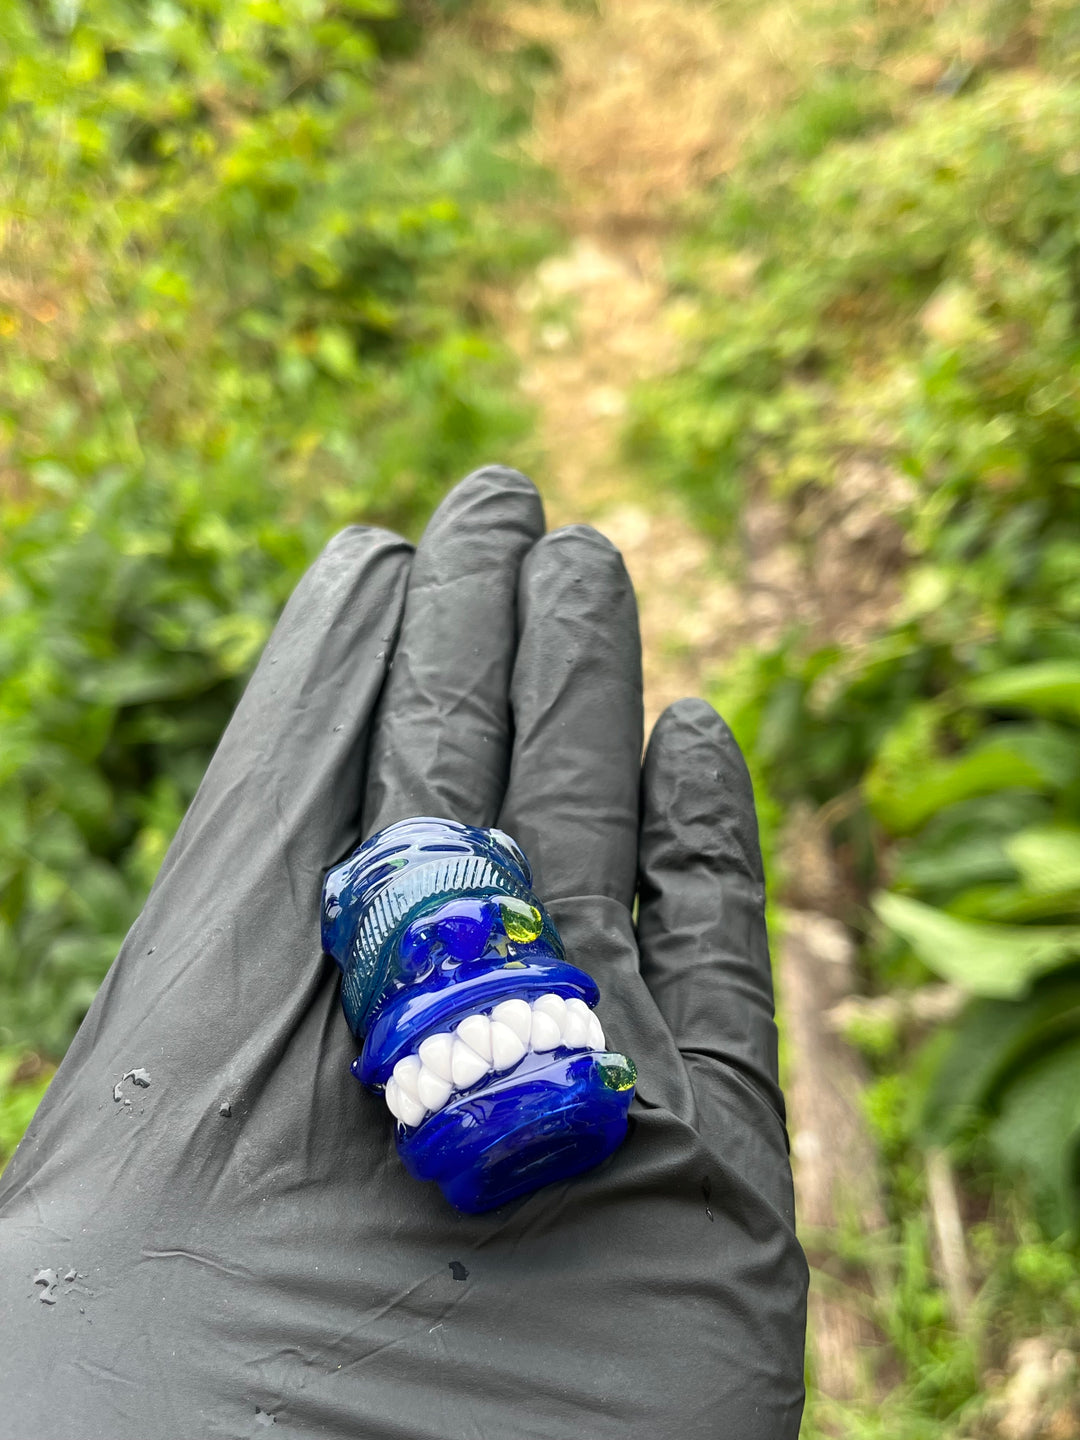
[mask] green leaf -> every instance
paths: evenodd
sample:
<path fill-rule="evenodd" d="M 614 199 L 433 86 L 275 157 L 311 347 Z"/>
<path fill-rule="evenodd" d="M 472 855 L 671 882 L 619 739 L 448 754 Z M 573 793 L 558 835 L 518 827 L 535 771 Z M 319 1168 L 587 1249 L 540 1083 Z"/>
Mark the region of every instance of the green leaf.
<path fill-rule="evenodd" d="M 218 679 L 218 673 L 204 662 L 156 653 L 121 657 L 104 664 L 82 677 L 79 686 L 79 696 L 87 702 L 120 706 L 197 694 L 205 690 Z"/>
<path fill-rule="evenodd" d="M 1075 775 L 1078 765 L 1076 741 L 1053 726 L 998 726 L 976 745 L 955 760 L 936 760 L 923 753 L 920 757 L 892 754 L 887 740 L 866 778 L 866 792 L 874 814 L 895 835 L 911 834 L 944 808 L 972 798 L 1008 789 L 1026 789 L 1047 794 L 1061 788 Z"/>
<path fill-rule="evenodd" d="M 1002 924 L 1065 923 L 1080 919 L 1080 889 L 1032 892 L 1020 884 L 999 884 L 977 885 L 948 898 L 948 910 L 954 917 Z"/>
<path fill-rule="evenodd" d="M 1061 1233 L 1076 1221 L 1078 1212 L 1077 1157 L 1080 1146 L 1080 1042 L 1061 1046 L 1034 1064 L 1010 1087 L 1003 1101 L 1000 1117 L 990 1130 L 991 1140 L 1005 1162 L 1023 1169 L 1032 1178 L 1043 1220 L 1050 1233 Z"/>
<path fill-rule="evenodd" d="M 883 891 L 874 898 L 874 908 L 882 922 L 904 939 L 919 958 L 937 974 L 975 995 L 1010 999 L 1022 995 L 1036 976 L 1051 970 L 1067 960 L 1080 955 L 1080 926 L 1001 926 L 962 920 L 911 898 Z"/>
<path fill-rule="evenodd" d="M 1044 797 L 1020 790 L 1008 790 L 954 804 L 931 819 L 915 840 L 900 849 L 893 887 L 905 893 L 916 893 L 931 903 L 945 904 L 958 891 L 973 886 L 1015 882 L 1017 871 L 1005 848 L 1005 842 L 1016 832 L 1046 821 L 1050 807 Z"/>
<path fill-rule="evenodd" d="M 221 617 L 206 628 L 205 636 L 207 644 L 214 654 L 219 672 L 224 675 L 240 675 L 251 667 L 267 640 L 270 630 L 269 621 L 262 616 L 238 613 Z"/>
<path fill-rule="evenodd" d="M 47 1068 L 33 1080 L 15 1085 L 10 1084 L 21 1058 L 21 1052 L 13 1048 L 0 1049 L 0 1167 L 5 1162 L 21 1140 L 52 1078 L 51 1067 Z"/>
<path fill-rule="evenodd" d="M 979 704 L 992 707 L 1028 709 L 1041 714 L 1062 714 L 1080 719 L 1080 661 L 1054 660 L 1006 669 L 971 682 L 966 689 L 967 698 Z"/>
<path fill-rule="evenodd" d="M 1019 872 L 1025 888 L 1036 894 L 1064 892 L 1080 889 L 1080 827 L 1064 826 L 1031 827 L 1019 833 L 1006 842 L 1005 849 Z"/>
<path fill-rule="evenodd" d="M 996 1105 L 1004 1089 L 1033 1061 L 1064 1042 L 1080 1044 L 1080 973 L 1071 969 L 1037 980 L 1028 995 L 1018 1001 L 978 999 L 969 1004 L 939 1052 L 924 1103 L 922 1128 L 929 1143 L 946 1144 Z"/>

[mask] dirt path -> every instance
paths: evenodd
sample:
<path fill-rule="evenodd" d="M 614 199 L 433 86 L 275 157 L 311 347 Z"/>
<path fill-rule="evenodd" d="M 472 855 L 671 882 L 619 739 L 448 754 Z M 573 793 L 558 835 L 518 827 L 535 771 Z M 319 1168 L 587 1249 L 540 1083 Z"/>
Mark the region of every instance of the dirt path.
<path fill-rule="evenodd" d="M 623 553 L 638 596 L 642 631 L 648 728 L 664 706 L 683 695 L 703 693 L 706 669 L 738 618 L 739 589 L 719 572 L 709 546 L 682 513 L 677 503 L 657 491 L 647 495 L 619 457 L 619 438 L 629 384 L 656 373 L 677 354 L 660 258 L 654 241 L 624 239 L 619 245 L 587 232 L 577 238 L 568 254 L 546 262 L 516 297 L 517 312 L 508 330 L 523 363 L 522 389 L 539 405 L 540 437 L 549 461 L 541 482 L 552 525 L 586 520 L 604 532 Z M 572 304 L 571 323 L 543 319 L 544 312 Z"/>
<path fill-rule="evenodd" d="M 724 574 L 715 547 L 703 538 L 673 495 L 645 487 L 619 452 L 629 388 L 679 364 L 691 305 L 674 293 L 669 268 L 680 203 L 727 169 L 753 116 L 784 91 L 783 70 L 769 41 L 769 26 L 735 36 L 720 29 L 716 10 L 680 0 L 621 0 L 591 16 L 546 3 L 501 7 L 498 16 L 518 40 L 543 43 L 559 57 L 558 78 L 538 109 L 533 140 L 536 156 L 559 176 L 566 196 L 560 218 L 571 242 L 514 292 L 497 298 L 500 325 L 520 359 L 522 391 L 535 404 L 545 465 L 539 477 L 552 525 L 587 519 L 622 550 L 637 592 L 643 640 L 647 728 L 667 704 L 685 694 L 708 694 L 726 659 L 746 643 L 768 644 L 796 620 L 825 635 L 858 643 L 892 604 L 892 586 L 881 583 L 899 564 L 882 501 L 892 482 L 864 463 L 852 468 L 796 532 L 785 510 L 761 496 L 748 496 L 742 512 L 738 564 Z M 786 848 L 804 882 L 786 897 L 797 906 L 776 953 L 790 1052 L 787 1080 L 800 1212 L 816 1234 L 827 1237 L 839 1214 L 855 1209 L 870 1230 L 885 1224 L 872 1147 L 859 1109 L 863 1067 L 829 1026 L 825 1013 L 848 993 L 853 973 L 851 942 L 828 913 L 836 896 L 823 838 L 806 817 L 789 825 Z M 868 1336 L 860 1314 L 827 1295 L 816 1272 L 811 1299 L 811 1343 L 819 1392 L 842 1400 L 866 1392 L 861 1355 Z M 845 1137 L 843 1147 L 830 1144 L 829 1127 Z M 828 1264 L 827 1242 L 813 1257 Z"/>
<path fill-rule="evenodd" d="M 499 18 L 518 41 L 545 44 L 559 59 L 559 77 L 538 108 L 533 138 L 536 156 L 560 176 L 565 196 L 559 219 L 573 238 L 565 252 L 544 262 L 530 280 L 505 300 L 500 319 L 522 365 L 522 390 L 539 408 L 539 439 L 548 459 L 540 480 L 552 525 L 587 520 L 609 536 L 623 553 L 638 595 L 644 648 L 647 726 L 672 699 L 705 691 L 707 671 L 737 632 L 744 596 L 719 569 L 713 552 L 670 495 L 645 491 L 618 452 L 629 387 L 677 364 L 687 306 L 672 295 L 663 250 L 672 205 L 685 192 L 724 171 L 734 151 L 732 86 L 721 83 L 731 69 L 730 48 L 707 9 L 673 0 L 624 0 L 593 15 L 545 3 L 501 7 Z"/>
<path fill-rule="evenodd" d="M 725 28 L 719 8 L 682 0 L 626 0 L 588 12 L 547 2 L 499 6 L 496 44 L 542 44 L 558 58 L 557 75 L 538 105 L 530 144 L 537 158 L 558 175 L 564 196 L 557 216 L 570 239 L 566 251 L 545 261 L 516 292 L 492 297 L 502 330 L 521 360 L 521 389 L 538 408 L 538 439 L 547 459 L 539 476 L 552 525 L 587 520 L 609 536 L 623 553 L 638 595 L 643 639 L 647 727 L 667 704 L 685 694 L 707 694 L 725 659 L 746 643 L 768 645 L 796 620 L 833 639 L 855 640 L 879 619 L 893 598 L 881 575 L 895 569 L 894 538 L 880 529 L 887 479 L 864 464 L 852 470 L 803 522 L 810 534 L 796 535 L 784 510 L 763 497 L 748 497 L 742 516 L 738 557 L 726 574 L 716 551 L 687 516 L 677 496 L 644 484 L 619 453 L 629 389 L 678 365 L 696 309 L 673 285 L 671 258 L 684 208 L 729 168 L 748 129 L 791 88 L 783 54 L 799 42 L 786 4 L 755 11 L 753 27 Z"/>

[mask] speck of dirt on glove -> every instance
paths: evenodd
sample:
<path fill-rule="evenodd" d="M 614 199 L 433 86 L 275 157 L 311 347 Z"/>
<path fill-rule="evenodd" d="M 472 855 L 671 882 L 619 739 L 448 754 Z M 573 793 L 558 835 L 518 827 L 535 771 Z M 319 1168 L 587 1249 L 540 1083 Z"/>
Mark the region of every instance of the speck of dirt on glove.
<path fill-rule="evenodd" d="M 148 1088 L 151 1083 L 151 1076 L 146 1068 L 138 1067 L 123 1074 L 120 1080 L 113 1086 L 113 1100 L 118 1103 L 123 1099 L 121 1088 L 125 1081 L 130 1079 L 134 1085 L 143 1088 Z"/>
<path fill-rule="evenodd" d="M 468 1269 L 459 1261 L 456 1260 L 449 1262 L 449 1269 L 454 1280 L 463 1282 L 467 1280 L 469 1273 Z"/>
<path fill-rule="evenodd" d="M 33 1278 L 33 1285 L 43 1287 L 42 1292 L 39 1297 L 41 1303 L 52 1305 L 56 1303 L 56 1292 L 58 1284 L 58 1279 L 55 1269 L 47 1268 L 38 1271 Z"/>
<path fill-rule="evenodd" d="M 227 1099 L 219 1105 L 219 1116 L 226 1118 L 230 1118 L 232 1113 L 231 1104 Z"/>

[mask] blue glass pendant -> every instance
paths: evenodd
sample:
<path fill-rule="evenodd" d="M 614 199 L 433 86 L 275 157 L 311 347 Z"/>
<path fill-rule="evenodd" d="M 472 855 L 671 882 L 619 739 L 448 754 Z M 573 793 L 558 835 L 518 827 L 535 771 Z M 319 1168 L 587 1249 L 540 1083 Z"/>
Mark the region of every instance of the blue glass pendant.
<path fill-rule="evenodd" d="M 396 823 L 370 837 L 349 858 L 329 872 L 323 889 L 322 944 L 343 970 L 342 1001 L 348 1024 L 364 1049 L 351 1069 L 360 1081 L 383 1092 L 396 1126 L 398 1151 L 414 1178 L 437 1181 L 447 1199 L 461 1211 L 482 1212 L 602 1162 L 623 1140 L 637 1073 L 631 1059 L 609 1050 L 594 1010 L 600 992 L 591 978 L 566 960 L 559 934 L 533 890 L 529 862 L 507 834 L 425 816 Z"/>

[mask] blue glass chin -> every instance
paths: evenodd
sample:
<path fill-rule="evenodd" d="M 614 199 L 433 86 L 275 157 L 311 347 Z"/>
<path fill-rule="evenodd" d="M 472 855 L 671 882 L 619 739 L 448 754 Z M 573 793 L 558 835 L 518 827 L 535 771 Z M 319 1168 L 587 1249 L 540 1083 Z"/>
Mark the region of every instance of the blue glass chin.
<path fill-rule="evenodd" d="M 342 969 L 342 1005 L 351 1030 L 364 1047 L 351 1069 L 361 1082 L 383 1092 L 396 1125 L 398 1149 L 408 1171 L 419 1180 L 436 1181 L 454 1207 L 477 1214 L 592 1167 L 609 1156 L 625 1137 L 637 1073 L 631 1059 L 608 1049 L 595 1009 L 600 993 L 590 977 L 567 961 L 557 930 L 533 890 L 530 867 L 518 845 L 504 832 L 421 816 L 392 825 L 369 838 L 326 876 L 321 941 Z"/>

